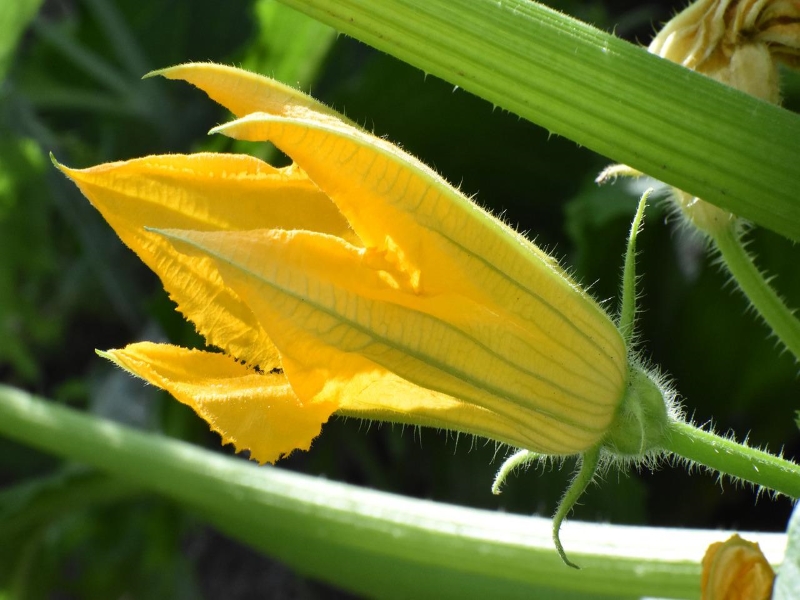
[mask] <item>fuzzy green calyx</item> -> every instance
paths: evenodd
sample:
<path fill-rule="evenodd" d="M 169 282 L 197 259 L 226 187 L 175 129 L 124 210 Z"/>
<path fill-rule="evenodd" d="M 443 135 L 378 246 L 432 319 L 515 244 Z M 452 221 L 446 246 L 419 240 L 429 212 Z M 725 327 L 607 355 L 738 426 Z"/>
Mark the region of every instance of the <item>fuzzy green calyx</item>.
<path fill-rule="evenodd" d="M 663 438 L 669 422 L 669 414 L 664 394 L 659 386 L 648 373 L 639 367 L 631 365 L 625 393 L 615 418 L 604 440 L 603 447 L 615 456 L 635 458 L 642 457 L 649 452 L 662 447 Z"/>

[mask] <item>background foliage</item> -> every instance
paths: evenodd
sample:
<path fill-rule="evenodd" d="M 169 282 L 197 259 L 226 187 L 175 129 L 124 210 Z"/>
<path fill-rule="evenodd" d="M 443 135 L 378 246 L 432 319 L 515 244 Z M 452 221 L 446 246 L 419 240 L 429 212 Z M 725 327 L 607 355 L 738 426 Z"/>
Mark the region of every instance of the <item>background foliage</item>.
<path fill-rule="evenodd" d="M 94 354 L 94 348 L 119 347 L 137 339 L 167 340 L 187 346 L 202 343 L 172 307 L 156 280 L 118 240 L 75 189 L 49 165 L 50 150 L 65 164 L 79 167 L 148 154 L 206 149 L 274 155 L 271 148 L 205 136 L 206 130 L 228 117 L 200 93 L 180 83 L 138 79 L 149 70 L 196 59 L 236 64 L 298 85 L 423 159 L 483 205 L 524 230 L 557 255 L 614 311 L 625 236 L 643 182 L 597 189 L 592 179 L 609 161 L 363 45 L 268 0 L 249 0 L 220 10 L 218 2 L 137 0 L 15 0 L 0 7 L 0 360 L 0 380 L 93 413 L 216 449 L 220 442 L 188 409 L 112 369 Z M 105 477 L 0 439 L 0 596 L 24 589 L 25 597 L 106 598 L 126 595 L 137 598 L 260 597 L 266 587 L 300 599 L 346 595 L 307 580 L 209 529 L 200 518 L 158 498 L 107 483 Z M 705 254 L 703 242 L 689 235 L 661 202 L 650 209 L 640 247 L 643 351 L 671 375 L 696 421 L 714 420 L 718 430 L 749 434 L 752 443 L 798 456 L 800 441 L 792 416 L 797 389 L 796 369 Z M 417 497 L 523 513 L 551 514 L 573 466 L 569 463 L 511 479 L 502 497 L 491 496 L 490 483 L 504 451 L 480 440 L 454 439 L 445 434 L 338 420 L 328 425 L 310 452 L 292 455 L 280 467 Z M 574 517 L 618 523 L 784 530 L 791 508 L 787 500 L 756 499 L 755 493 L 705 476 L 666 467 L 659 472 L 614 476 L 589 492 Z M 556 8 L 629 39 L 647 43 L 654 28 L 682 3 L 571 1 L 552 3 Z M 791 305 L 800 307 L 799 250 L 773 233 L 754 230 L 751 247 Z M 800 79 L 785 73 L 786 106 L 800 107 Z"/>

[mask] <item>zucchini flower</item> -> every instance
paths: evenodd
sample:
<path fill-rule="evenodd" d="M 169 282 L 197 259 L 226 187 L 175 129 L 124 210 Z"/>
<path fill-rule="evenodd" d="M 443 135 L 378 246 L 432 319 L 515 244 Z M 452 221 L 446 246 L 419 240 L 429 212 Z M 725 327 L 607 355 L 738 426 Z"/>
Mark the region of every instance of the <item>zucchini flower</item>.
<path fill-rule="evenodd" d="M 545 252 L 467 199 L 426 166 L 397 147 L 361 129 L 313 99 L 269 79 L 229 67 L 189 63 L 153 73 L 193 84 L 230 110 L 238 119 L 211 130 L 237 139 L 272 142 L 295 161 L 281 170 L 249 156 L 211 153 L 153 156 L 78 170 L 60 166 L 121 237 L 160 278 L 178 308 L 216 350 L 195 350 L 146 342 L 100 353 L 121 367 L 163 389 L 194 409 L 223 439 L 261 463 L 271 463 L 299 448 L 306 451 L 332 414 L 433 427 L 476 435 L 540 454 L 590 456 L 585 465 L 593 474 L 601 447 L 639 456 L 655 445 L 641 415 L 653 413 L 657 431 L 667 416 L 661 392 L 641 368 L 629 366 L 628 344 L 608 314 Z M 650 400 L 650 411 L 639 408 L 642 394 Z"/>
<path fill-rule="evenodd" d="M 775 573 L 757 543 L 747 541 L 735 534 L 724 542 L 715 542 L 709 546 L 702 561 L 701 600 L 769 600 L 772 596 Z"/>

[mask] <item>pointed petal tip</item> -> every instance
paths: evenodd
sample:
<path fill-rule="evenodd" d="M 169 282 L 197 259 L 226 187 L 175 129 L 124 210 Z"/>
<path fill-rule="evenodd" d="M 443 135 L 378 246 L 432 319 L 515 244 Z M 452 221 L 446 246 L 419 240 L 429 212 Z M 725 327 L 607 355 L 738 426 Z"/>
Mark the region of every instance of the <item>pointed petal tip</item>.
<path fill-rule="evenodd" d="M 56 159 L 55 154 L 51 151 L 49 153 L 49 157 L 53 166 L 63 173 L 66 176 L 71 178 L 71 175 L 75 170 L 61 163 Z"/>
<path fill-rule="evenodd" d="M 165 238 L 169 240 L 178 240 L 182 239 L 180 235 L 178 235 L 180 232 L 187 231 L 182 229 L 168 228 L 160 228 L 148 226 L 143 226 L 143 228 L 146 232 L 155 234 L 161 237 Z"/>
<path fill-rule="evenodd" d="M 243 139 L 246 141 L 260 141 L 253 138 L 242 137 L 237 133 L 243 128 L 241 127 L 253 120 L 264 121 L 277 120 L 280 118 L 268 113 L 258 112 L 254 112 L 242 117 L 223 123 L 212 128 L 208 131 L 208 135 L 221 134 L 234 139 Z"/>
<path fill-rule="evenodd" d="M 118 354 L 121 350 L 115 349 L 103 350 L 95 349 L 95 353 L 100 357 L 109 361 L 119 368 L 132 374 L 137 377 L 141 377 L 125 365 L 123 360 L 121 360 Z"/>
<path fill-rule="evenodd" d="M 224 131 L 222 131 L 223 127 L 227 124 L 222 124 L 224 125 L 219 125 L 214 127 L 209 130 L 208 129 L 207 135 L 214 135 L 218 133 L 222 133 L 224 136 Z"/>
<path fill-rule="evenodd" d="M 118 351 L 114 349 L 105 350 L 95 349 L 95 352 L 98 356 L 118 365 L 118 366 L 122 366 L 120 363 L 116 354 Z"/>
<path fill-rule="evenodd" d="M 148 72 L 141 77 L 142 80 L 164 75 L 164 72 L 168 69 L 157 69 Z"/>
<path fill-rule="evenodd" d="M 221 134 L 234 139 L 246 141 L 270 141 L 265 133 L 265 129 L 271 125 L 294 120 L 289 115 L 277 115 L 265 112 L 253 112 L 246 115 L 216 126 L 209 130 L 209 135 L 214 134 Z M 306 116 L 311 116 L 323 120 L 327 117 L 321 113 L 308 112 Z M 301 113 L 302 109 L 298 108 L 296 112 Z"/>
<path fill-rule="evenodd" d="M 193 68 L 199 65 L 212 65 L 215 63 L 204 63 L 190 62 L 188 63 L 184 63 L 150 71 L 142 76 L 142 80 L 159 76 L 169 79 L 183 79 L 182 75 L 175 73 L 187 68 Z"/>
<path fill-rule="evenodd" d="M 229 137 L 235 137 L 228 133 L 231 129 L 235 129 L 235 125 L 248 117 L 244 117 L 241 119 L 236 119 L 216 126 L 212 128 L 208 131 L 208 135 L 220 134 L 225 135 Z"/>

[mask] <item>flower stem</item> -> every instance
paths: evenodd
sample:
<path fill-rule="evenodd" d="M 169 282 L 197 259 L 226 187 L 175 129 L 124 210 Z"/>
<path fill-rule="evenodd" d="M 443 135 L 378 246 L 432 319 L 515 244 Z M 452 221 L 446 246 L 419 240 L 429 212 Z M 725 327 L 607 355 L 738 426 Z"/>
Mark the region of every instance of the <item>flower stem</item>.
<path fill-rule="evenodd" d="M 742 244 L 741 238 L 733 226 L 711 235 L 726 266 L 741 290 L 780 340 L 792 353 L 796 359 L 800 359 L 800 322 L 771 286 L 756 266 Z"/>
<path fill-rule="evenodd" d="M 636 249 L 636 240 L 642 225 L 647 200 L 654 189 L 650 188 L 645 191 L 640 200 L 630 230 L 626 252 L 623 273 L 620 313 L 618 327 L 629 351 L 633 342 L 636 310 L 636 271 L 635 267 Z"/>
<path fill-rule="evenodd" d="M 800 498 L 800 465 L 785 459 L 700 429 L 691 424 L 679 421 L 671 421 L 666 433 L 663 448 L 672 453 L 721 473 L 785 495 L 793 499 Z"/>

